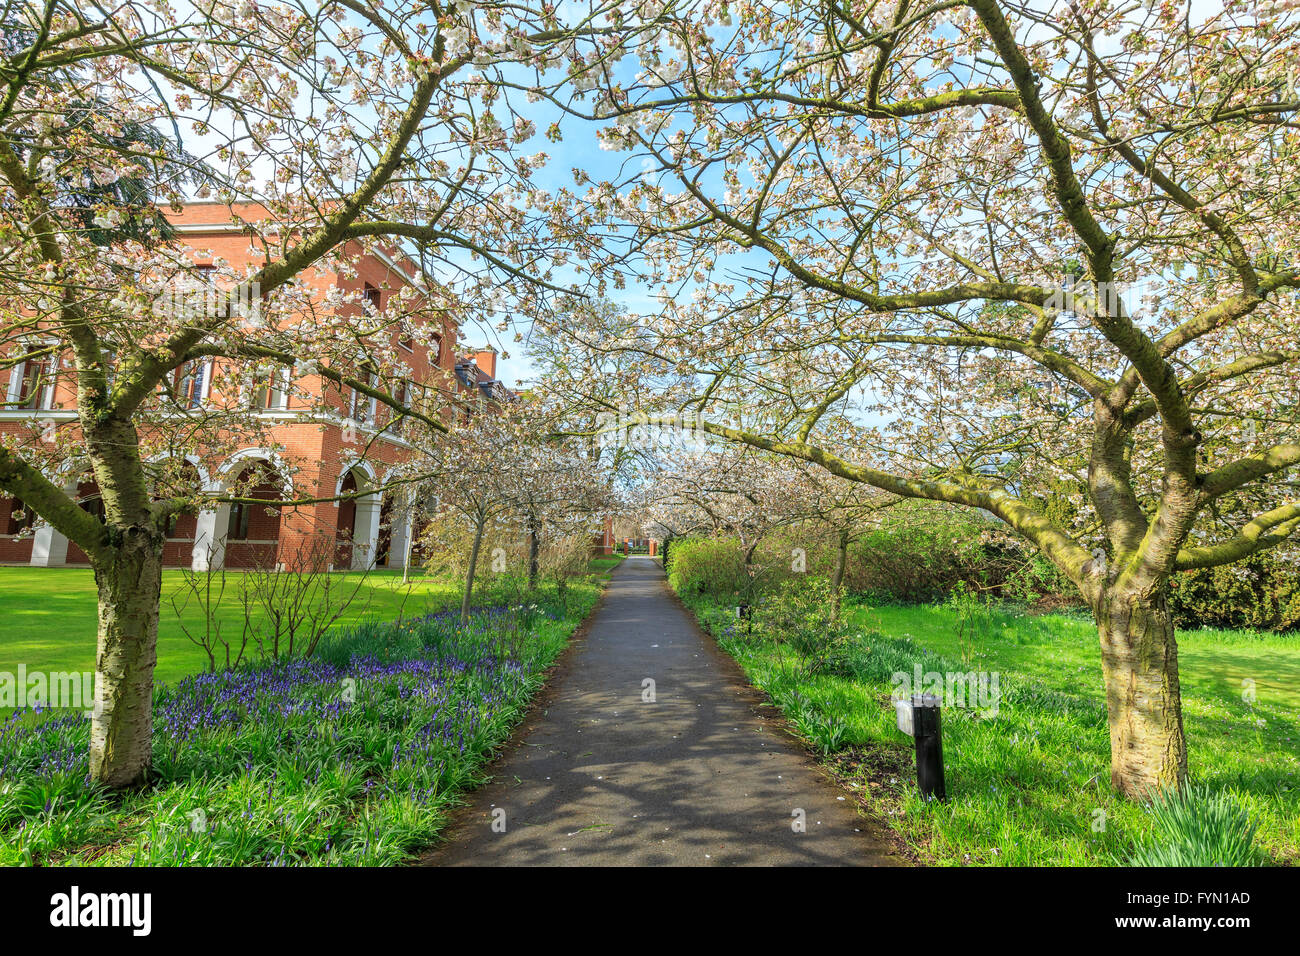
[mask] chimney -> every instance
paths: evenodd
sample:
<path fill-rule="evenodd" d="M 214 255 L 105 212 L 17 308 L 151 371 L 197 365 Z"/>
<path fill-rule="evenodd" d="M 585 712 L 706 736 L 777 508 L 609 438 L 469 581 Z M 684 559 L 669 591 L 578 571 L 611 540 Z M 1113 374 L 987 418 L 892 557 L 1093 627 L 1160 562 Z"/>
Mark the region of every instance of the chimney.
<path fill-rule="evenodd" d="M 475 351 L 473 356 L 475 364 L 491 379 L 496 380 L 496 370 L 497 350 L 488 345 L 487 347 Z"/>

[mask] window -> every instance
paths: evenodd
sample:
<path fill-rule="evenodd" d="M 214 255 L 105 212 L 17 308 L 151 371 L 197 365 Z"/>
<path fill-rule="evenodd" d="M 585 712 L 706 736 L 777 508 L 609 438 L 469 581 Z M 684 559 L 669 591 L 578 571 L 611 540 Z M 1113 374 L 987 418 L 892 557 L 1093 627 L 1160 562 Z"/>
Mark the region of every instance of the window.
<path fill-rule="evenodd" d="M 52 356 L 23 362 L 14 367 L 12 374 L 17 389 L 11 388 L 10 403 L 22 409 L 40 409 L 49 408 L 52 397 L 54 376 L 54 361 Z"/>
<path fill-rule="evenodd" d="M 376 421 L 378 406 L 377 399 L 368 396 L 354 388 L 352 392 L 350 414 L 353 419 L 362 424 L 372 424 Z M 372 364 L 365 363 L 359 371 L 359 377 L 373 388 L 378 385 L 378 373 Z"/>
<path fill-rule="evenodd" d="M 4 520 L 2 534 L 16 535 L 21 533 L 33 524 L 33 516 L 20 499 L 13 498 L 9 500 L 10 509 Z"/>
<path fill-rule="evenodd" d="M 106 522 L 106 513 L 104 503 L 101 495 L 96 490 L 92 495 L 85 498 L 78 502 L 79 506 L 85 511 L 102 522 Z"/>
<path fill-rule="evenodd" d="M 284 371 L 276 370 L 265 377 L 258 385 L 254 393 L 253 400 L 254 408 L 262 410 L 280 410 L 288 407 L 288 398 Z"/>
<path fill-rule="evenodd" d="M 182 408 L 193 409 L 201 406 L 205 397 L 208 377 L 208 362 L 204 358 L 184 363 L 178 370 L 175 392 L 177 402 Z"/>
<path fill-rule="evenodd" d="M 441 359 L 442 349 L 442 336 L 435 334 L 431 340 L 429 360 L 430 364 L 437 365 Z"/>
<path fill-rule="evenodd" d="M 410 381 L 403 377 L 398 382 L 393 394 L 398 403 L 405 408 L 410 408 L 414 399 L 414 393 Z M 392 409 L 389 413 L 389 421 L 387 429 L 392 435 L 404 436 L 407 432 L 408 420 L 403 413 L 396 409 Z"/>
<path fill-rule="evenodd" d="M 249 531 L 249 521 L 250 507 L 244 502 L 235 502 L 230 505 L 230 512 L 227 533 L 228 540 L 247 540 Z"/>
<path fill-rule="evenodd" d="M 382 300 L 382 294 L 380 289 L 369 283 L 364 283 L 363 296 L 367 308 L 377 312 L 381 310 Z"/>

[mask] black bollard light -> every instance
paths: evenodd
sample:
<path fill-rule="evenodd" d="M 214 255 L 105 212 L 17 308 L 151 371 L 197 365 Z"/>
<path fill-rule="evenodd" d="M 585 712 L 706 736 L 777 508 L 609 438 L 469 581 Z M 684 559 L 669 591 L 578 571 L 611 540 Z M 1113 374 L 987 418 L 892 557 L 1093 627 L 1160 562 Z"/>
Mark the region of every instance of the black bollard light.
<path fill-rule="evenodd" d="M 942 801 L 946 800 L 943 766 L 940 699 L 934 694 L 913 695 L 911 702 L 913 735 L 915 744 L 918 786 L 922 796 Z"/>

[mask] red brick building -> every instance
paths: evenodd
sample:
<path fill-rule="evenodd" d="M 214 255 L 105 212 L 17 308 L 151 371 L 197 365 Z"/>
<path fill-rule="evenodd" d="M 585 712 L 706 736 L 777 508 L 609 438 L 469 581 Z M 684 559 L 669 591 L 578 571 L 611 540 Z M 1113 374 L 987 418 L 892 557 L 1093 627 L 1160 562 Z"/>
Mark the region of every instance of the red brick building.
<path fill-rule="evenodd" d="M 256 392 L 252 414 L 262 428 L 260 440 L 241 445 L 238 435 L 227 435 L 220 454 L 201 449 L 186 457 L 185 469 L 198 489 L 213 496 L 255 482 L 251 497 L 273 500 L 359 496 L 353 499 L 286 508 L 224 503 L 178 519 L 165 544 L 164 560 L 167 566 L 209 567 L 298 566 L 308 554 L 337 568 L 375 566 L 402 567 L 412 532 L 410 509 L 382 487 L 387 469 L 411 453 L 400 432 L 385 431 L 390 410 L 373 398 L 308 374 L 290 381 L 288 368 Z M 419 311 L 423 287 L 416 267 L 395 253 L 362 255 L 350 275 L 315 268 L 303 277 L 315 304 L 322 305 L 338 289 L 382 310 L 391 296 L 410 286 L 418 296 L 402 307 L 433 326 L 421 339 L 390 342 L 411 372 L 411 383 L 436 382 L 460 395 L 499 402 L 512 396 L 495 377 L 496 354 L 489 349 L 467 354 L 457 346 L 458 328 L 439 313 Z M 33 421 L 76 427 L 75 385 L 55 358 L 46 364 L 25 363 L 0 372 L 0 432 L 30 432 Z M 0 563 L 42 566 L 87 564 L 82 550 L 13 499 L 0 496 Z M 249 237 L 224 204 L 195 203 L 172 219 L 180 239 L 191 248 L 200 270 L 217 258 L 238 268 L 255 260 Z M 174 392 L 189 407 L 201 410 L 205 403 L 221 401 L 220 359 L 196 362 L 177 371 Z M 58 476 L 87 511 L 102 509 L 93 476 L 87 473 Z M 341 422 L 324 422 L 293 391 L 324 397 Z M 265 221 L 257 207 L 237 207 L 232 211 L 244 221 Z"/>
<path fill-rule="evenodd" d="M 594 556 L 612 556 L 615 549 L 615 540 L 612 516 L 606 516 L 600 533 L 593 535 L 592 544 L 592 552 Z"/>

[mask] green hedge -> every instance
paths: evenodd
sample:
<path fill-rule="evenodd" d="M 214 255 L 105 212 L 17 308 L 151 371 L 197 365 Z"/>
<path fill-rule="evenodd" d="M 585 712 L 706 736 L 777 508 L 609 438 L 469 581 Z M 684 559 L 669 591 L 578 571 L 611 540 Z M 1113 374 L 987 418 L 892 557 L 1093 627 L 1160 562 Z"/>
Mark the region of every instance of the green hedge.
<path fill-rule="evenodd" d="M 899 506 L 891 510 L 878 527 L 857 538 L 850 546 L 844 579 L 845 589 L 891 603 L 923 603 L 943 599 L 956 590 L 966 589 L 1001 597 L 1032 599 L 1044 594 L 1069 593 L 1069 585 L 1046 561 L 1034 555 L 994 523 L 972 514 L 950 509 Z M 796 573 L 792 557 L 801 550 L 804 573 L 830 579 L 838 558 L 838 544 L 824 527 L 804 525 L 778 529 L 766 536 L 746 565 L 744 544 L 728 536 L 675 538 L 667 551 L 666 566 L 672 586 L 681 594 L 731 596 L 745 603 L 777 588 Z"/>
<path fill-rule="evenodd" d="M 745 565 L 745 552 L 739 541 L 734 539 L 690 537 L 674 540 L 667 561 L 667 571 L 671 585 L 679 594 L 707 594 L 713 596 L 739 594 L 748 590 L 751 580 Z"/>
<path fill-rule="evenodd" d="M 1182 628 L 1211 627 L 1265 630 L 1280 632 L 1300 627 L 1300 571 L 1292 564 L 1269 555 L 1258 555 L 1232 565 L 1180 573 L 1171 580 L 1169 603 L 1176 626 Z"/>
<path fill-rule="evenodd" d="M 925 603 L 944 599 L 956 590 L 967 589 L 1001 597 L 1029 600 L 1045 595 L 1074 595 L 1069 582 L 1003 525 L 976 511 L 908 502 L 886 511 L 879 526 L 858 540 L 851 549 L 845 580 L 850 590 L 901 603 Z"/>

